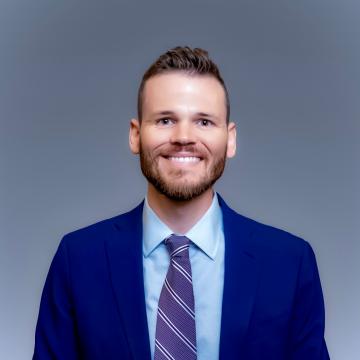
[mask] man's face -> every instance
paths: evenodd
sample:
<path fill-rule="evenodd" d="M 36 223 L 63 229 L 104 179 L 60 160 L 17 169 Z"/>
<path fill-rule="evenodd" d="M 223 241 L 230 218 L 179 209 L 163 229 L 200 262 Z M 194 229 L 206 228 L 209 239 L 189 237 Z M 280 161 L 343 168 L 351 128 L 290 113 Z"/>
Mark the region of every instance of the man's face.
<path fill-rule="evenodd" d="M 174 72 L 154 76 L 147 81 L 144 88 L 141 125 L 137 119 L 131 119 L 130 138 L 130 147 L 133 153 L 140 154 L 141 169 L 144 175 L 152 186 L 160 193 L 174 200 L 185 201 L 197 197 L 209 189 L 222 174 L 225 165 L 226 157 L 231 157 L 235 155 L 236 143 L 236 131 L 234 123 L 226 124 L 225 92 L 217 79 L 211 76 L 192 76 L 182 72 Z"/>

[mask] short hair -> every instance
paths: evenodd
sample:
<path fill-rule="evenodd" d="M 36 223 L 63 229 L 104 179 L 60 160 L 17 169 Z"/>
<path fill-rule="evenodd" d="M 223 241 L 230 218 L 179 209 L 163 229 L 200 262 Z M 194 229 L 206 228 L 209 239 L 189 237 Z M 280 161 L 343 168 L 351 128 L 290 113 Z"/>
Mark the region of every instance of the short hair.
<path fill-rule="evenodd" d="M 171 72 L 180 71 L 187 73 L 189 75 L 210 75 L 217 79 L 220 83 L 225 93 L 226 118 L 226 122 L 229 123 L 230 113 L 230 105 L 228 92 L 224 81 L 220 74 L 219 68 L 211 59 L 207 51 L 200 48 L 195 48 L 193 49 L 187 46 L 182 47 L 178 46 L 169 50 L 161 55 L 159 57 L 146 71 L 142 78 L 138 92 L 137 104 L 138 118 L 141 123 L 142 114 L 143 94 L 146 81 L 152 77 L 157 75 Z"/>

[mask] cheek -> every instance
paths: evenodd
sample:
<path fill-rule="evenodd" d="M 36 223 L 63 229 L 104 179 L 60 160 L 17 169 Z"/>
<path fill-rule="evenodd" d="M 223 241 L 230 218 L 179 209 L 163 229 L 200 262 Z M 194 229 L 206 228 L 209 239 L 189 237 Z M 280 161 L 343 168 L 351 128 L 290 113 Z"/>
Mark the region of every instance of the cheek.
<path fill-rule="evenodd" d="M 210 139 L 204 140 L 204 142 L 203 143 L 213 157 L 222 157 L 226 153 L 227 143 L 227 138 L 223 136 L 219 135 L 215 136 Z"/>
<path fill-rule="evenodd" d="M 143 149 L 151 150 L 155 149 L 165 142 L 165 140 L 161 134 L 154 132 L 148 132 L 145 134 L 141 134 L 140 137 L 140 142 Z"/>

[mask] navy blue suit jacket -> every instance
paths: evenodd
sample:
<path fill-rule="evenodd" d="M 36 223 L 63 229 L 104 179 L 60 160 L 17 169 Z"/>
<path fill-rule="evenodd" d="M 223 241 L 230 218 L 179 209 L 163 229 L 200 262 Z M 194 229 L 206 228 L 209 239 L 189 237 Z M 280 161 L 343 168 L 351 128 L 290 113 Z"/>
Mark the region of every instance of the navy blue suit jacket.
<path fill-rule="evenodd" d="M 52 262 L 43 291 L 36 330 L 34 360 L 54 359 L 61 360 L 84 359 L 95 360 L 130 359 L 143 360 L 150 359 L 150 350 L 144 293 L 142 257 L 142 203 L 130 212 L 98 223 L 66 235 L 62 240 Z M 288 233 L 256 222 L 240 215 L 231 210 L 219 196 L 220 205 L 223 213 L 225 244 L 225 273 L 222 312 L 220 346 L 220 359 L 293 360 L 320 360 L 329 359 L 324 339 L 324 308 L 322 292 L 314 253 L 308 243 Z"/>

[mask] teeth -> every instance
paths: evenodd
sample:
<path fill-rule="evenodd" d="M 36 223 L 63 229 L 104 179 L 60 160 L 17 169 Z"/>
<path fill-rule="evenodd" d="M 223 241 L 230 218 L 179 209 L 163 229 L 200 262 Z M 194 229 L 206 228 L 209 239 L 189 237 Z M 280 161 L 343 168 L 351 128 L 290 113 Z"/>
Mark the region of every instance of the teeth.
<path fill-rule="evenodd" d="M 201 160 L 197 157 L 171 157 L 173 156 L 169 157 L 169 160 L 181 162 L 197 162 Z"/>

